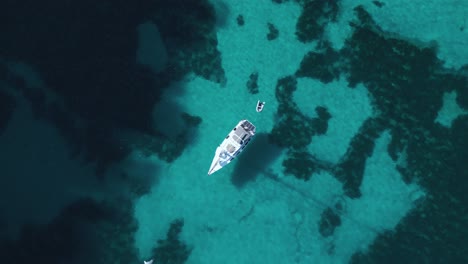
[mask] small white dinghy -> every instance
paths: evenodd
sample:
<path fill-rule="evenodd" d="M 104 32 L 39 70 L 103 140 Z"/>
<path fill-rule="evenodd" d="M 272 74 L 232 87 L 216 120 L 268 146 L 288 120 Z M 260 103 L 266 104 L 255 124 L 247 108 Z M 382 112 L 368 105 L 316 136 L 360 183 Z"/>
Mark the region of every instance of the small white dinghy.
<path fill-rule="evenodd" d="M 261 112 L 263 109 L 264 108 L 265 102 L 261 102 L 259 99 L 256 106 L 256 111 L 259 112 Z"/>

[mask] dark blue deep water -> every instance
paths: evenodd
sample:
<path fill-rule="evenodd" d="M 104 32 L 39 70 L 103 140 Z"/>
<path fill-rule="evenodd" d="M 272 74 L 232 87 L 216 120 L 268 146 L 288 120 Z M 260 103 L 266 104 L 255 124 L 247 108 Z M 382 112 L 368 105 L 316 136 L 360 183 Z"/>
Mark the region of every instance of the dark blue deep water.
<path fill-rule="evenodd" d="M 412 28 L 411 22 L 400 22 L 391 9 L 408 3 L 377 1 L 302 0 L 224 1 L 220 0 L 62 1 L 2 0 L 0 6 L 0 264 L 141 263 L 152 258 L 155 264 L 186 263 L 468 263 L 468 59 L 456 50 L 468 46 L 467 11 L 458 24 L 434 27 L 432 42 L 399 28 Z M 183 85 L 189 75 L 213 84 L 210 94 L 229 93 L 237 98 L 256 101 L 259 94 L 269 98 L 265 108 L 271 115 L 271 128 L 258 134 L 256 140 L 231 172 L 228 185 L 239 192 L 265 179 L 281 187 L 287 193 L 296 192 L 321 212 L 307 234 L 306 228 L 290 233 L 292 238 L 311 237 L 330 246 L 317 252 L 314 242 L 298 242 L 297 251 L 271 260 L 266 256 L 289 246 L 286 240 L 272 243 L 271 250 L 255 253 L 255 247 L 229 248 L 244 243 L 235 236 L 224 238 L 226 251 L 210 252 L 215 246 L 197 244 L 192 241 L 217 241 L 228 224 L 203 227 L 203 240 L 183 230 L 195 230 L 196 214 L 181 214 L 167 221 L 164 212 L 154 211 L 154 223 L 163 234 L 139 223 L 135 207 L 141 197 L 158 192 L 151 189 L 165 180 L 165 165 L 184 172 L 188 166 L 205 181 L 205 168 L 199 173 L 197 165 L 198 154 L 208 150 L 210 158 L 215 146 L 190 151 L 191 163 L 180 163 L 185 152 L 206 139 L 206 123 L 224 119 L 212 113 L 189 112 L 192 106 L 174 103 L 165 94 L 181 99 L 198 87 Z M 350 237 L 353 250 L 347 253 L 338 240 L 346 222 L 355 220 L 343 205 L 364 198 L 363 180 L 369 159 L 377 152 L 378 139 L 383 135 L 391 135 L 383 152 L 394 161 L 399 181 L 409 186 L 418 186 L 407 209 L 392 228 L 365 227 L 375 238 L 361 245 Z M 306 147 L 329 134 L 336 110 L 326 104 L 317 106 L 313 118 L 302 112 L 293 97 L 304 79 L 315 81 L 325 87 L 341 80 L 350 91 L 365 86 L 373 113 L 360 124 L 337 162 L 329 161 Z M 251 53 L 252 59 L 267 46 L 254 39 L 243 39 L 242 30 L 250 30 L 255 21 L 266 21 L 258 26 L 262 41 L 283 43 L 284 48 L 272 51 L 272 56 L 292 57 L 295 48 L 307 50 L 296 65 L 262 65 L 269 68 L 294 68 L 286 75 L 265 74 L 260 66 L 244 77 L 234 73 L 257 61 L 240 61 L 236 69 L 228 68 L 226 61 L 237 53 Z M 316 199 L 296 189 L 323 173 L 329 174 L 342 186 L 340 198 L 332 201 Z M 435 20 L 434 25 L 439 25 L 456 10 L 468 10 L 468 4 L 434 0 L 415 8 Z M 253 204 L 236 221 L 258 229 L 281 230 L 281 226 L 253 221 L 262 212 L 261 205 Z M 240 36 L 231 40 L 261 48 L 241 51 L 226 50 L 225 35 L 229 30 Z M 145 157 L 156 157 L 159 162 L 129 162 L 136 151 Z M 208 94 L 197 99 L 201 106 L 217 103 Z M 437 32 L 442 29 L 466 36 L 457 40 L 444 39 L 449 33 Z M 330 37 L 344 33 L 342 45 L 338 48 Z M 144 246 L 138 232 L 150 235 L 152 244 Z M 281 176 L 268 169 L 279 158 Z M 209 215 L 211 209 L 200 202 L 199 213 Z M 293 39 L 285 39 L 285 28 L 292 25 Z M 395 23 L 395 32 L 389 32 L 389 24 L 379 25 L 386 19 Z M 183 197 L 184 188 L 174 188 L 174 197 Z M 270 9 L 283 16 L 280 20 L 269 17 Z M 234 78 L 242 78 L 240 86 L 230 86 Z M 249 5 L 265 12 L 261 14 L 250 12 Z M 290 217 L 305 221 L 298 213 L 292 212 Z M 280 10 L 298 10 L 294 15 Z M 269 191 L 255 186 L 254 192 Z M 256 239 L 268 234 L 251 235 Z M 272 195 L 281 200 L 282 193 Z M 274 84 L 268 87 L 262 86 L 265 82 Z M 351 13 L 349 21 L 342 18 Z"/>

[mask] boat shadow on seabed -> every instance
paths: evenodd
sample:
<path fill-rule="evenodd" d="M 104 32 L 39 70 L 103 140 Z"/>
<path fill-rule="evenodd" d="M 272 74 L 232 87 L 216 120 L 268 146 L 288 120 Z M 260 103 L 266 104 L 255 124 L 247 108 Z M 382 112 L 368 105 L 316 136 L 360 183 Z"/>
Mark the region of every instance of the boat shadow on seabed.
<path fill-rule="evenodd" d="M 242 154 L 236 157 L 237 161 L 233 162 L 234 168 L 231 177 L 231 181 L 237 188 L 241 188 L 247 183 L 254 180 L 259 175 L 263 172 L 263 168 L 267 167 L 281 155 L 281 148 L 273 145 L 268 141 L 268 133 L 256 133 L 254 140 L 250 144 L 250 146 L 245 149 Z"/>

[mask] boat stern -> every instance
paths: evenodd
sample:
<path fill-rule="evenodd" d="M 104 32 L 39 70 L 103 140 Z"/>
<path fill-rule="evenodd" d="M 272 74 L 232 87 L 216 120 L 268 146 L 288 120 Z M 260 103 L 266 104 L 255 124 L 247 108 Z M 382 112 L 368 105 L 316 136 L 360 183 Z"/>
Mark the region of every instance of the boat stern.
<path fill-rule="evenodd" d="M 222 168 L 222 167 L 219 162 L 220 159 L 219 154 L 220 150 L 219 146 L 216 150 L 214 157 L 211 164 L 210 168 L 208 172 L 208 175 L 210 175 Z"/>

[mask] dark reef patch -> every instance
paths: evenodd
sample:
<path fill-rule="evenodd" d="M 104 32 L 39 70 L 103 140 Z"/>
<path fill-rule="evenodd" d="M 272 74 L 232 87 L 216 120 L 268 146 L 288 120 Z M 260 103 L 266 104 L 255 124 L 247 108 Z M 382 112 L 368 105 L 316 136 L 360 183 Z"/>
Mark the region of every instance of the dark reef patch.
<path fill-rule="evenodd" d="M 317 135 L 322 135 L 326 133 L 328 129 L 328 122 L 329 120 L 332 116 L 331 115 L 326 108 L 322 106 L 319 106 L 315 108 L 315 110 L 318 116 L 318 118 L 312 118 L 312 121 L 314 129 Z"/>
<path fill-rule="evenodd" d="M 257 94 L 259 91 L 258 83 L 258 79 L 259 75 L 258 72 L 252 72 L 254 73 L 250 74 L 249 79 L 246 84 L 248 90 L 250 94 Z"/>
<path fill-rule="evenodd" d="M 294 115 L 290 114 L 281 119 L 278 123 L 276 123 L 272 131 L 271 130 L 270 138 L 272 142 L 281 147 L 290 147 L 294 149 L 299 149 L 310 144 L 312 140 L 312 136 L 314 135 L 314 130 L 310 121 L 307 117 L 298 114 Z"/>
<path fill-rule="evenodd" d="M 208 0 L 175 0 L 173 1 L 160 1 L 158 8 L 154 13 L 151 19 L 158 27 L 164 40 L 170 59 L 171 70 L 180 74 L 186 73 L 192 71 L 196 74 L 206 79 L 219 83 L 226 83 L 224 70 L 222 67 L 220 53 L 217 48 L 217 38 L 214 30 L 217 22 L 216 13 L 215 9 Z"/>
<path fill-rule="evenodd" d="M 381 119 L 367 119 L 361 127 L 359 131 L 352 139 L 346 153 L 334 169 L 334 175 L 341 183 L 342 181 L 345 194 L 352 198 L 357 198 L 361 196 L 360 187 L 364 174 L 366 160 L 372 155 L 376 139 L 379 137 L 384 128 Z"/>
<path fill-rule="evenodd" d="M 196 127 L 201 124 L 202 121 L 201 117 L 195 116 L 193 116 L 185 112 L 184 111 L 181 115 L 182 120 L 183 120 L 187 127 L 187 128 L 191 128 Z"/>
<path fill-rule="evenodd" d="M 284 168 L 284 174 L 290 174 L 294 175 L 298 179 L 308 180 L 312 175 L 312 174 L 317 172 L 318 170 L 317 162 L 312 155 L 305 151 L 289 151 L 287 157 L 282 164 Z"/>
<path fill-rule="evenodd" d="M 468 110 L 468 76 L 456 76 L 451 75 L 449 78 L 452 82 L 447 85 L 454 85 L 451 87 L 455 87 L 457 94 L 456 102 L 465 110 Z"/>
<path fill-rule="evenodd" d="M 464 115 L 456 119 L 452 125 L 451 133 L 449 137 L 455 154 L 449 155 L 449 159 L 439 154 L 439 156 L 446 165 L 452 166 L 450 173 L 451 178 L 448 178 L 449 189 L 452 195 L 458 198 L 462 204 L 468 204 L 468 195 L 466 195 L 466 188 L 468 185 L 468 166 L 467 162 L 468 154 L 468 116 Z M 440 175 L 446 172 L 440 171 Z M 442 144 L 439 148 L 443 148 Z"/>
<path fill-rule="evenodd" d="M 386 4 L 384 2 L 378 1 L 372 1 L 372 3 L 376 6 L 380 8 L 384 6 Z"/>
<path fill-rule="evenodd" d="M 311 143 L 314 135 L 320 135 L 325 134 L 328 128 L 328 122 L 331 117 L 331 115 L 326 108 L 320 106 L 315 109 L 318 116 L 313 118 L 307 116 L 300 112 L 293 100 L 293 94 L 296 89 L 297 81 L 294 76 L 288 76 L 278 80 L 275 95 L 279 104 L 277 112 L 277 121 L 268 137 L 270 142 L 282 148 L 288 148 L 288 155 L 282 164 L 286 173 L 291 174 L 300 179 L 307 180 L 317 170 L 331 167 L 305 151 L 305 147 Z"/>
<path fill-rule="evenodd" d="M 346 196 L 353 198 L 361 197 L 360 188 L 367 159 L 373 154 L 375 142 L 383 132 L 387 131 L 393 136 L 387 150 L 406 183 L 417 182 L 427 193 L 426 197 L 418 198 L 418 194 L 414 194 L 416 207 L 399 223 L 394 231 L 381 234 L 367 252 L 355 253 L 350 263 L 468 263 L 468 256 L 464 250 L 468 241 L 468 232 L 465 227 L 467 216 L 468 163 L 465 159 L 468 155 L 468 117 L 461 116 L 454 120 L 451 128 L 445 128 L 434 122 L 441 107 L 444 92 L 457 91 L 457 102 L 463 109 L 468 109 L 468 80 L 466 76 L 466 65 L 460 72 L 451 72 L 443 68 L 443 63 L 436 58 L 436 47 L 416 45 L 385 32 L 375 23 L 369 13 L 361 6 L 355 8 L 356 20 L 350 23 L 354 31 L 346 41 L 343 50 L 333 51 L 326 40 L 322 40 L 323 28 L 320 23 L 332 20 L 336 17 L 337 8 L 330 8 L 328 13 L 321 13 L 320 7 L 309 8 L 314 5 L 324 5 L 325 1 L 298 1 L 303 3 L 303 14 L 297 24 L 297 37 L 304 42 L 319 40 L 318 50 L 306 55 L 295 75 L 280 79 L 275 90 L 278 103 L 277 122 L 268 138 L 275 144 L 288 149 L 289 156 L 284 160 L 285 169 L 299 178 L 307 179 L 320 162 L 314 162 L 317 158 L 304 151 L 304 147 L 311 142 L 315 131 L 307 124 L 310 120 L 300 112 L 292 99 L 297 84 L 296 77 L 308 77 L 320 80 L 326 84 L 344 75 L 352 88 L 361 83 L 368 89 L 376 115 L 366 120 L 352 140 L 346 153 L 335 167 L 325 164 L 324 169 L 329 170 L 342 183 Z M 334 218 L 330 216 L 331 221 L 321 221 L 325 236 L 331 233 Z M 374 1 L 375 6 L 383 7 L 383 3 Z"/>
<path fill-rule="evenodd" d="M 277 39 L 279 35 L 279 31 L 272 23 L 268 23 L 267 25 L 268 27 L 268 31 L 269 31 L 267 35 L 267 40 L 271 41 Z"/>
<path fill-rule="evenodd" d="M 442 98 L 445 91 L 444 84 L 448 76 L 437 75 L 437 70 L 441 68 L 441 63 L 437 60 L 434 49 L 426 47 L 420 48 L 401 40 L 387 37 L 375 25 L 370 16 L 362 7 L 357 7 L 356 11 L 360 19 L 360 24 L 355 26 L 355 31 L 351 38 L 346 41 L 346 46 L 343 53 L 347 55 L 350 70 L 348 80 L 351 86 L 362 83 L 366 86 L 373 98 L 375 106 L 379 111 L 379 118 L 385 122 L 381 126 L 392 130 L 392 142 L 389 148 L 393 150 L 390 154 L 396 159 L 396 151 L 402 151 L 404 145 L 419 147 L 424 139 L 428 138 L 434 125 L 434 121 L 437 116 L 438 111 L 442 106 Z"/>
<path fill-rule="evenodd" d="M 279 80 L 276 87 L 275 95 L 279 103 L 278 109 L 276 114 L 278 119 L 269 136 L 271 142 L 281 147 L 289 147 L 297 149 L 307 146 L 311 141 L 313 135 L 320 135 L 325 134 L 328 128 L 328 121 L 332 116 L 324 106 L 318 106 L 315 110 L 318 116 L 315 118 L 308 117 L 300 112 L 292 97 L 293 93 L 296 89 L 297 81 L 295 77 L 291 76 L 287 76 Z"/>
<path fill-rule="evenodd" d="M 360 184 L 366 159 L 371 155 L 375 139 L 385 129 L 390 129 L 392 134 L 392 141 L 389 147 L 390 155 L 395 159 L 405 146 L 419 146 L 421 140 L 427 137 L 427 129 L 432 127 L 438 111 L 442 105 L 442 96 L 444 92 L 442 81 L 435 71 L 441 66 L 435 55 L 434 49 L 427 47 L 420 48 L 401 40 L 386 36 L 373 21 L 371 17 L 362 7 L 357 7 L 356 11 L 359 21 L 353 23 L 354 33 L 346 42 L 345 48 L 339 52 L 345 65 L 341 70 L 349 70 L 347 74 L 349 83 L 353 87 L 358 83 L 363 83 L 367 88 L 372 96 L 374 105 L 380 114 L 376 118 L 366 121 L 358 134 L 353 139 L 347 153 L 336 169 L 336 175 L 339 180 L 345 183 L 345 192 L 352 197 L 358 197 Z"/>
<path fill-rule="evenodd" d="M 349 51 L 350 67 L 350 76 L 348 80 L 352 87 L 359 82 L 364 83 L 373 97 L 383 117 L 387 117 L 395 123 L 404 123 L 414 126 L 418 123 L 432 124 L 442 104 L 443 87 L 434 78 L 434 70 L 440 65 L 432 48 L 419 48 L 400 40 L 387 38 L 367 27 L 358 27 L 351 38 L 347 42 L 347 47 L 353 50 Z"/>
<path fill-rule="evenodd" d="M 336 21 L 337 15 L 339 10 L 338 1 L 332 0 L 323 0 L 319 1 L 313 0 L 295 0 L 300 3 L 302 7 L 302 12 L 297 22 L 296 27 L 296 35 L 300 42 L 310 42 L 316 40 L 321 40 L 323 36 L 325 25 L 330 22 Z"/>
<path fill-rule="evenodd" d="M 328 237 L 332 235 L 337 227 L 341 225 L 341 217 L 331 208 L 326 208 L 322 213 L 321 218 L 319 224 L 319 233 L 324 237 Z"/>
<path fill-rule="evenodd" d="M 328 83 L 334 80 L 338 79 L 341 70 L 338 65 L 339 59 L 339 53 L 328 47 L 322 52 L 315 52 L 311 51 L 305 56 L 301 62 L 300 67 L 296 72 L 296 77 L 308 77 L 318 79 L 324 83 Z"/>
<path fill-rule="evenodd" d="M 291 76 L 289 76 L 278 80 L 275 94 L 279 104 L 277 115 L 279 119 L 272 130 L 269 136 L 270 141 L 280 147 L 287 148 L 285 147 L 299 148 L 306 146 L 311 142 L 314 129 L 311 125 L 311 120 L 300 112 L 294 102 L 292 97 L 293 93 L 296 89 L 297 82 L 295 78 Z"/>
<path fill-rule="evenodd" d="M 346 46 L 342 51 L 349 63 L 349 82 L 352 86 L 362 82 L 371 94 L 379 114 L 376 129 L 360 145 L 362 154 L 371 152 L 371 146 L 376 132 L 389 129 L 392 135 L 392 140 L 388 148 L 390 156 L 396 161 L 402 152 L 405 156 L 405 167 L 398 167 L 406 182 L 417 182 L 428 194 L 399 224 L 394 232 L 388 232 L 381 234 L 366 253 L 356 253 L 353 257 L 351 263 L 393 263 L 403 261 L 413 263 L 464 263 L 468 261 L 468 256 L 460 251 L 468 242 L 468 233 L 465 228 L 468 212 L 465 205 L 468 200 L 464 191 L 468 188 L 466 155 L 468 118 L 460 117 L 455 120 L 451 128 L 444 128 L 434 122 L 442 103 L 443 94 L 452 90 L 459 92 L 467 88 L 466 78 L 453 73 L 447 73 L 436 56 L 435 49 L 431 47 L 419 47 L 405 41 L 392 37 L 380 30 L 363 7 L 356 8 L 358 21 L 354 23 L 354 34 L 346 41 Z M 360 164 L 353 162 L 359 173 Z M 353 179 L 348 173 L 344 178 Z M 460 105 L 464 104 L 457 98 Z M 348 190 L 358 190 L 354 187 Z M 351 196 L 357 193 L 352 191 Z"/>
<path fill-rule="evenodd" d="M 408 167 L 402 171 L 406 178 L 411 180 L 418 179 L 418 183 L 429 192 L 422 205 L 418 207 L 401 222 L 394 233 L 381 235 L 372 246 L 368 254 L 356 254 L 353 259 L 353 263 L 394 263 L 394 261 L 404 259 L 414 263 L 421 263 L 430 259 L 432 263 L 464 263 L 468 261 L 468 257 L 461 249 L 465 248 L 468 241 L 468 232 L 465 227 L 468 211 L 466 205 L 468 201 L 466 193 L 468 186 L 468 166 L 466 161 L 468 145 L 468 117 L 464 116 L 455 120 L 450 131 L 441 127 L 430 129 L 428 135 L 417 142 L 410 142 L 407 151 L 407 161 Z"/>
<path fill-rule="evenodd" d="M 245 25 L 245 21 L 243 15 L 238 15 L 236 19 L 236 21 L 239 26 L 243 26 Z"/>
<path fill-rule="evenodd" d="M 179 236 L 182 230 L 184 223 L 184 219 L 175 219 L 170 225 L 167 235 L 165 239 L 158 240 L 157 247 L 153 250 L 154 260 L 157 263 L 166 263 L 183 264 L 188 258 L 193 248 L 180 241 Z"/>

